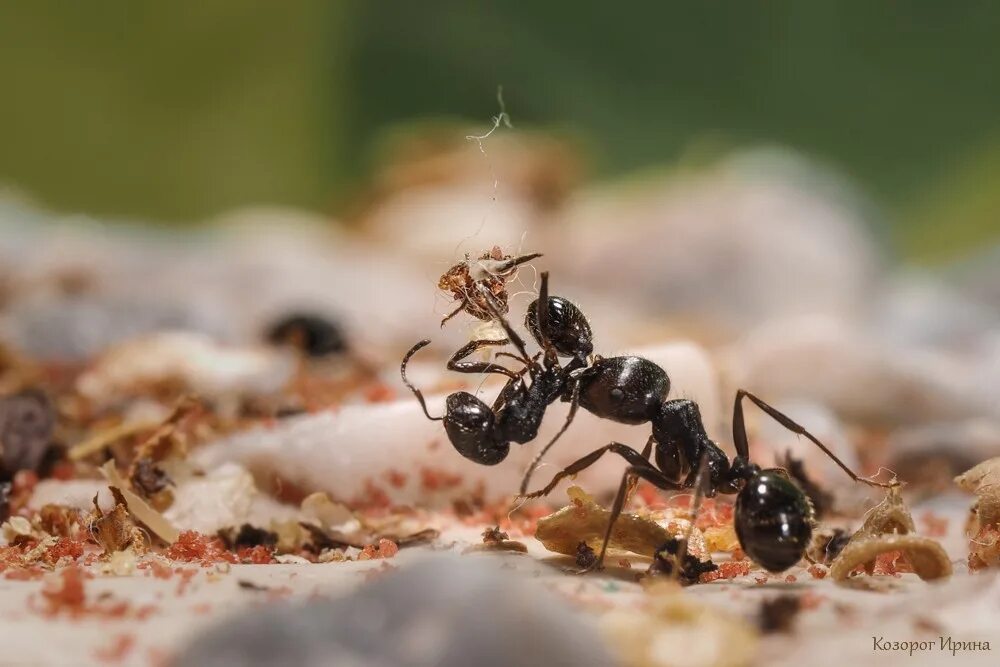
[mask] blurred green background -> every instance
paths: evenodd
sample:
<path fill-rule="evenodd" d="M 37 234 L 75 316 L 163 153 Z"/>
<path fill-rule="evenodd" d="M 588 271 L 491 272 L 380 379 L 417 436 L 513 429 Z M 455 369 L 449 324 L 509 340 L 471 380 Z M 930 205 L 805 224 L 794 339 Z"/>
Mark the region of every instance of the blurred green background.
<path fill-rule="evenodd" d="M 59 210 L 169 222 L 190 222 L 243 203 L 281 203 L 336 213 L 371 170 L 374 148 L 389 129 L 414 120 L 447 117 L 484 125 L 497 111 L 496 88 L 501 83 L 514 125 L 569 132 L 587 146 L 595 177 L 605 178 L 761 143 L 787 145 L 837 168 L 854 180 L 878 207 L 883 231 L 902 256 L 916 261 L 948 260 L 1000 237 L 1000 89 L 1000 4 L 993 2 L 763 2 L 473 3 L 457 0 L 430 3 L 209 0 L 189 2 L 15 0 L 0 4 L 0 180 Z"/>

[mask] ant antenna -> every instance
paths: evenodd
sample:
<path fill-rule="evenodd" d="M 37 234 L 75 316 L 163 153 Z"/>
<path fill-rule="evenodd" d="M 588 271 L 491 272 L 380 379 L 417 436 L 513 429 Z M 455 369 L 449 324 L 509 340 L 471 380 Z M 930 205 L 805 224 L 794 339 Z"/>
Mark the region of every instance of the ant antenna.
<path fill-rule="evenodd" d="M 420 341 L 407 352 L 402 361 L 400 368 L 401 375 L 403 383 L 410 389 L 417 399 L 426 417 L 430 420 L 435 421 L 439 421 L 444 419 L 444 417 L 432 417 L 428 411 L 424 397 L 421 391 L 414 386 L 408 379 L 406 372 L 406 368 L 411 357 L 418 351 L 430 343 L 430 339 L 425 339 Z"/>

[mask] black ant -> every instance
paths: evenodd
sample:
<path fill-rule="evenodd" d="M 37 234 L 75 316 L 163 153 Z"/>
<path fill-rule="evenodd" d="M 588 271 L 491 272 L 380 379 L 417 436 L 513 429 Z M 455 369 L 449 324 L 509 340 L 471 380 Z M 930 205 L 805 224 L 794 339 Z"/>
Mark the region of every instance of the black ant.
<path fill-rule="evenodd" d="M 697 403 L 686 399 L 667 399 L 671 384 L 667 373 L 655 363 L 637 356 L 592 357 L 593 341 L 590 324 L 578 307 L 562 297 L 548 295 L 548 274 L 542 272 L 539 298 L 530 305 L 524 324 L 545 353 L 544 366 L 528 355 L 523 342 L 487 295 L 485 303 L 514 346 L 526 368 L 519 374 L 496 364 L 479 364 L 476 372 L 505 372 L 511 376 L 491 408 L 468 392 L 456 392 L 446 398 L 446 415 L 431 418 L 420 391 L 407 382 L 405 367 L 412 355 L 430 342 L 422 340 L 405 355 L 401 367 L 402 380 L 413 391 L 429 420 L 443 420 L 450 441 L 461 454 L 481 464 L 494 465 L 507 458 L 510 442 L 526 443 L 536 436 L 547 406 L 558 399 L 572 403 L 563 429 L 542 449 L 523 479 L 520 496 L 527 499 L 548 495 L 563 478 L 578 474 L 609 452 L 619 455 L 629 464 L 617 491 L 600 553 L 592 566 L 602 567 L 613 525 L 622 512 L 629 489 L 641 478 L 663 490 L 690 489 L 696 485 L 700 468 L 704 469 L 705 495 L 737 494 L 734 521 L 739 544 L 750 558 L 771 572 L 782 572 L 799 562 L 810 542 L 815 516 L 806 494 L 780 469 L 762 469 L 750 461 L 742 400 L 748 399 L 786 428 L 812 441 L 855 481 L 881 487 L 891 486 L 858 476 L 805 428 L 746 390 L 737 390 L 733 415 L 733 439 L 737 455 L 732 460 L 707 436 Z M 642 452 L 616 441 L 587 454 L 556 474 L 549 484 L 537 492 L 525 493 L 529 479 L 540 458 L 568 427 L 579 405 L 598 417 L 628 424 L 650 423 L 653 431 Z M 559 364 L 557 356 L 572 358 L 564 367 Z M 473 365 L 456 369 L 471 372 Z"/>

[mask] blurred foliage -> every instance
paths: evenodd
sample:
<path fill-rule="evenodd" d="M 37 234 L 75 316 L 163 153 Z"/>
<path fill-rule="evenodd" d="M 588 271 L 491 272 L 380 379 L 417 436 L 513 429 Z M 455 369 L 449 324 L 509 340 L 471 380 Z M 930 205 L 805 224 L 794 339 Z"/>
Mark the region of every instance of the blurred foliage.
<path fill-rule="evenodd" d="M 788 145 L 847 173 L 881 207 L 899 248 L 914 258 L 950 257 L 1000 235 L 1000 192 L 990 186 L 1000 178 L 1000 93 L 994 79 L 1000 56 L 1000 4 L 989 2 L 800 3 L 787 0 L 774 2 L 472 3 L 456 0 L 429 3 L 298 0 L 281 3 L 216 0 L 180 4 L 121 0 L 66 4 L 44 0 L 0 5 L 0 146 L 0 179 L 20 185 L 60 208 L 159 219 L 189 219 L 243 203 L 274 202 L 329 209 L 349 196 L 371 166 L 372 148 L 388 129 L 432 116 L 485 124 L 496 111 L 496 86 L 502 84 L 514 125 L 555 128 L 584 140 L 598 176 L 617 176 L 641 167 L 674 163 L 706 146 Z"/>

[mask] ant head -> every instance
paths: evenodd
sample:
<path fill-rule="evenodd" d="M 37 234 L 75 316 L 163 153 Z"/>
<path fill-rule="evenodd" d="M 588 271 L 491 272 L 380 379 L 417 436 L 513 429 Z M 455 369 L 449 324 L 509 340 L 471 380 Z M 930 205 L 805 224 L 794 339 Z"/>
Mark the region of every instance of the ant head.
<path fill-rule="evenodd" d="M 450 441 L 459 453 L 470 460 L 483 465 L 496 465 L 507 457 L 509 450 L 509 442 L 497 443 L 494 437 L 495 417 L 489 406 L 473 395 L 467 392 L 455 392 L 446 398 L 446 414 L 444 418 L 444 425 Z"/>
<path fill-rule="evenodd" d="M 564 298 L 551 295 L 548 299 L 547 321 L 544 338 L 548 340 L 559 355 L 565 357 L 586 358 L 593 350 L 593 335 L 589 322 L 584 314 L 575 304 Z M 538 298 L 528 306 L 525 318 L 525 326 L 539 345 L 544 347 L 542 334 L 538 322 Z"/>
<path fill-rule="evenodd" d="M 810 542 L 813 524 L 813 509 L 805 493 L 779 470 L 767 469 L 758 472 L 751 477 L 738 494 L 735 507 L 735 529 L 742 548 L 750 558 L 771 572 L 781 572 L 793 566 L 801 560 Z"/>

